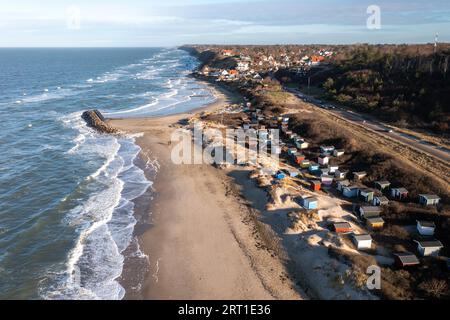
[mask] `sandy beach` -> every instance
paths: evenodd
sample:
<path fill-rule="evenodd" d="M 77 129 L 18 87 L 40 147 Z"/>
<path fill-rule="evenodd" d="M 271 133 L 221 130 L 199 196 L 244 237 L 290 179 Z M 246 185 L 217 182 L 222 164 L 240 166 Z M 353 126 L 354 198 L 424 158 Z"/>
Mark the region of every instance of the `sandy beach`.
<path fill-rule="evenodd" d="M 136 141 L 150 160 L 156 159 L 159 167 L 152 191 L 154 196 L 146 212 L 135 212 L 139 215 L 146 217 L 151 221 L 151 227 L 140 233 L 139 240 L 142 251 L 149 256 L 150 269 L 145 278 L 140 297 L 130 296 L 125 298 L 162 299 L 300 299 L 305 297 L 299 288 L 290 281 L 281 260 L 269 250 L 262 249 L 255 234 L 255 229 L 249 217 L 249 207 L 243 197 L 236 181 L 225 172 L 207 164 L 197 165 L 174 165 L 170 158 L 171 147 L 170 136 L 181 121 L 190 117 L 197 112 L 216 110 L 234 102 L 241 102 L 234 93 L 214 90 L 217 98 L 216 102 L 204 108 L 189 113 L 157 118 L 121 119 L 108 121 L 111 125 L 127 133 L 144 133 Z"/>

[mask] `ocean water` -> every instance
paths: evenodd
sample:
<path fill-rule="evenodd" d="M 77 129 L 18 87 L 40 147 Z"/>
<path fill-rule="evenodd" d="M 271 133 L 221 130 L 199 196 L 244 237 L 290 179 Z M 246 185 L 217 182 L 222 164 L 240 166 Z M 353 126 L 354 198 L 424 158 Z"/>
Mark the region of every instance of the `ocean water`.
<path fill-rule="evenodd" d="M 139 49 L 0 49 L 0 299 L 123 299 L 125 292 L 118 279 L 122 272 L 126 251 L 134 241 L 133 230 L 136 223 L 133 200 L 144 194 L 152 184 L 151 177 L 136 165 L 140 152 L 133 136 L 117 137 L 99 134 L 86 127 L 80 117 L 83 110 L 97 108 L 109 117 L 155 116 L 183 112 L 212 102 L 214 98 L 206 87 L 187 76 L 199 63 L 184 51 L 168 48 L 145 48 Z M 133 255 L 147 259 L 135 245 Z"/>

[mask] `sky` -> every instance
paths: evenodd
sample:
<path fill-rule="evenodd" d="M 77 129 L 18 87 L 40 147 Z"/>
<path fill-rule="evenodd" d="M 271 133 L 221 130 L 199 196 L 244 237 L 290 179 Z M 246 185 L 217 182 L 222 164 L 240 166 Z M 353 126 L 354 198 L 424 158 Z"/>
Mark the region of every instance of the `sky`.
<path fill-rule="evenodd" d="M 130 47 L 175 46 L 186 44 L 300 44 L 320 43 L 325 44 L 374 43 L 432 43 L 437 32 L 440 42 L 450 42 L 450 0 L 444 0 L 310 0 L 145 0 L 0 0 L 0 47 Z"/>

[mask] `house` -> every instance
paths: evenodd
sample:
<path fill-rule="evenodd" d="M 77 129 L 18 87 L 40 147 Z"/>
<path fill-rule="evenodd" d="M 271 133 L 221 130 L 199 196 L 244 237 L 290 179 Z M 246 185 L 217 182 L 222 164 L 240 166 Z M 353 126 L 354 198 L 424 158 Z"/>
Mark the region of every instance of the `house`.
<path fill-rule="evenodd" d="M 388 205 L 389 203 L 389 201 L 387 197 L 383 196 L 375 196 L 373 199 L 372 204 L 375 206 L 379 206 Z"/>
<path fill-rule="evenodd" d="M 321 177 L 321 181 L 322 185 L 327 186 L 331 186 L 333 182 L 334 177 L 329 175 L 322 175 Z"/>
<path fill-rule="evenodd" d="M 302 149 L 307 149 L 309 147 L 309 143 L 305 142 L 307 141 L 301 140 L 297 140 L 296 143 L 297 148 Z"/>
<path fill-rule="evenodd" d="M 335 173 L 336 180 L 337 179 L 344 179 L 346 177 L 347 173 L 347 171 L 340 170 L 336 170 Z"/>
<path fill-rule="evenodd" d="M 415 240 L 415 241 L 418 245 L 418 252 L 419 252 L 421 256 L 438 256 L 440 251 L 443 247 L 442 243 L 438 240 L 434 240 L 420 241 Z"/>
<path fill-rule="evenodd" d="M 343 196 L 348 198 L 352 198 L 357 197 L 358 193 L 358 187 L 351 185 L 349 186 L 344 186 L 342 189 Z"/>
<path fill-rule="evenodd" d="M 306 209 L 310 210 L 317 209 L 318 207 L 318 199 L 314 197 L 303 197 L 302 200 L 302 206 Z"/>
<path fill-rule="evenodd" d="M 363 201 L 368 202 L 372 202 L 373 200 L 374 195 L 374 191 L 370 189 L 366 188 L 360 188 L 358 194 L 359 192 L 359 196 Z"/>
<path fill-rule="evenodd" d="M 320 152 L 323 154 L 329 154 L 333 153 L 333 152 L 335 149 L 335 147 L 333 146 L 320 146 Z"/>
<path fill-rule="evenodd" d="M 402 268 L 404 267 L 408 267 L 413 266 L 421 264 L 420 263 L 417 257 L 417 256 L 412 253 L 408 252 L 397 252 L 399 253 L 394 253 L 394 257 L 395 265 Z"/>
<path fill-rule="evenodd" d="M 279 172 L 275 174 L 275 178 L 278 180 L 281 180 L 286 178 L 286 174 L 280 171 L 281 172 Z"/>
<path fill-rule="evenodd" d="M 418 231 L 420 235 L 427 236 L 433 236 L 436 228 L 435 223 L 431 221 L 427 221 L 419 220 L 417 222 L 417 231 Z"/>
<path fill-rule="evenodd" d="M 311 162 L 309 167 L 309 171 L 313 173 L 314 172 L 318 171 L 320 167 L 319 164 L 312 162 Z"/>
<path fill-rule="evenodd" d="M 359 235 L 353 234 L 353 241 L 355 244 L 358 250 L 366 249 L 370 249 L 372 245 L 372 237 L 368 234 L 363 234 Z"/>
<path fill-rule="evenodd" d="M 347 233 L 352 232 L 352 228 L 350 224 L 351 223 L 345 222 L 339 222 L 337 223 L 333 223 L 333 230 L 337 233 Z"/>
<path fill-rule="evenodd" d="M 300 167 L 304 169 L 309 168 L 310 165 L 310 161 L 308 160 L 302 160 L 300 164 Z"/>
<path fill-rule="evenodd" d="M 300 155 L 298 154 L 294 156 L 294 160 L 296 164 L 300 165 L 302 162 L 303 161 L 305 160 L 305 156 L 304 155 Z"/>
<path fill-rule="evenodd" d="M 372 217 L 366 219 L 366 224 L 370 229 L 375 230 L 383 228 L 384 224 L 384 220 L 380 217 Z"/>
<path fill-rule="evenodd" d="M 321 175 L 328 175 L 329 173 L 329 169 L 327 168 L 320 168 L 320 171 Z"/>
<path fill-rule="evenodd" d="M 437 195 L 424 194 L 420 194 L 419 197 L 419 203 L 423 205 L 436 205 L 439 203 L 440 199 Z"/>
<path fill-rule="evenodd" d="M 383 191 L 389 189 L 390 185 L 390 182 L 388 181 L 375 181 L 375 188 L 381 191 Z"/>
<path fill-rule="evenodd" d="M 359 210 L 359 214 L 362 219 L 366 219 L 375 217 L 379 217 L 381 213 L 381 208 L 377 206 L 360 206 L 358 212 Z"/>
<path fill-rule="evenodd" d="M 342 192 L 344 187 L 346 187 L 350 186 L 350 182 L 347 180 L 341 180 L 337 182 L 337 187 L 336 187 L 338 191 Z"/>
<path fill-rule="evenodd" d="M 336 174 L 334 173 L 338 170 L 339 166 L 337 165 L 328 165 L 329 173 L 332 174 Z"/>
<path fill-rule="evenodd" d="M 322 156 L 318 157 L 318 162 L 320 165 L 324 165 L 324 166 L 328 164 L 329 162 L 329 157 L 327 156 Z"/>
<path fill-rule="evenodd" d="M 312 191 L 320 191 L 321 187 L 321 182 L 317 180 L 314 180 L 310 182 L 310 186 Z"/>
<path fill-rule="evenodd" d="M 396 199 L 402 200 L 407 198 L 408 196 L 408 190 L 404 188 L 392 188 L 391 191 L 391 196 Z"/>
<path fill-rule="evenodd" d="M 224 49 L 223 51 L 222 49 L 222 55 L 225 56 L 231 56 L 233 55 L 233 51 L 231 50 Z"/>
<path fill-rule="evenodd" d="M 238 62 L 236 69 L 241 72 L 244 72 L 249 70 L 249 63 L 243 62 Z"/>
<path fill-rule="evenodd" d="M 359 171 L 361 172 L 353 172 L 352 175 L 353 173 L 353 178 L 359 180 L 365 177 L 368 174 L 364 171 Z"/>
<path fill-rule="evenodd" d="M 344 149 L 335 149 L 333 152 L 333 156 L 338 157 L 342 156 L 342 154 L 343 156 L 345 152 Z"/>

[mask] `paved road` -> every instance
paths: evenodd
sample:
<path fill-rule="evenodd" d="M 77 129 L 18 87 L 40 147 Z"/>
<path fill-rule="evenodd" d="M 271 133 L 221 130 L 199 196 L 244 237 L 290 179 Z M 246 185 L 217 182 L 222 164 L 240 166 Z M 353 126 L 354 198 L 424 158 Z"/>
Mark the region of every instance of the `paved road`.
<path fill-rule="evenodd" d="M 386 126 L 382 123 L 352 111 L 328 103 L 324 103 L 317 99 L 311 97 L 307 97 L 300 92 L 294 89 L 286 88 L 289 92 L 296 94 L 296 96 L 316 106 L 322 108 L 327 109 L 328 112 L 341 116 L 351 122 L 362 125 L 375 131 L 384 136 L 387 136 L 397 141 L 414 147 L 419 150 L 431 155 L 446 162 L 450 162 L 450 148 L 442 147 L 420 139 L 416 137 L 399 132 L 397 132 Z M 327 105 L 327 108 L 323 107 Z M 331 105 L 334 108 L 330 108 Z"/>

